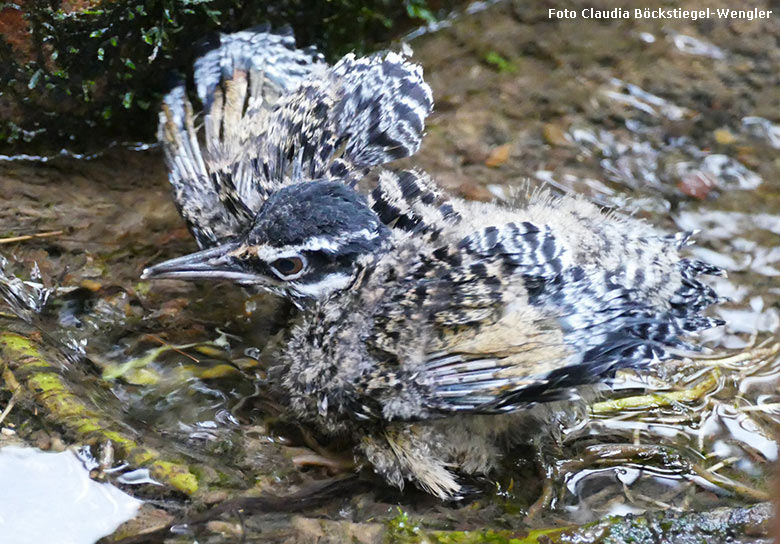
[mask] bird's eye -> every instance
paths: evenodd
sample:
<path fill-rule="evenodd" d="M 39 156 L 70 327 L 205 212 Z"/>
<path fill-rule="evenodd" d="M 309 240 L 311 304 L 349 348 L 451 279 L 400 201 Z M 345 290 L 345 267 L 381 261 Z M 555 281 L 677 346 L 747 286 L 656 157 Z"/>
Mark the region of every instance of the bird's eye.
<path fill-rule="evenodd" d="M 304 258 L 300 256 L 294 256 L 277 259 L 270 264 L 273 271 L 282 279 L 293 279 L 299 275 L 303 270 L 306 264 Z"/>

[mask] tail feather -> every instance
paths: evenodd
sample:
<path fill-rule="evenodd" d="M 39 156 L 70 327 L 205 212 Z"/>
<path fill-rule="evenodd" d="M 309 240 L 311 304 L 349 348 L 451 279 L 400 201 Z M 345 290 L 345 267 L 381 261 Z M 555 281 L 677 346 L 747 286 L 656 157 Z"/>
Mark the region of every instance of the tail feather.
<path fill-rule="evenodd" d="M 669 307 L 659 307 L 644 300 L 640 292 L 621 287 L 607 271 L 577 272 L 576 268 L 566 271 L 552 282 L 547 282 L 542 293 L 535 298 L 537 303 L 556 308 L 568 342 L 582 354 L 580 364 L 602 374 L 613 372 L 620 368 L 642 366 L 650 357 L 660 359 L 668 358 L 670 351 L 682 349 L 692 351 L 702 349 L 687 342 L 687 335 L 724 324 L 722 320 L 702 315 L 706 308 L 720 300 L 713 289 L 693 276 L 700 274 L 719 274 L 719 269 L 701 262 L 682 259 L 677 263 L 681 273 L 680 285 L 669 301 Z"/>
<path fill-rule="evenodd" d="M 298 49 L 291 31 L 287 28 L 275 33 L 264 27 L 220 36 L 220 46 L 195 61 L 194 76 L 198 93 L 205 110 L 204 128 L 207 160 L 211 171 L 219 173 L 217 187 L 221 200 L 230 209 L 245 209 L 250 218 L 277 187 L 275 181 L 256 168 L 258 162 L 262 162 L 262 142 L 273 128 L 269 114 L 280 100 L 292 93 L 317 72 L 325 69 L 323 58 L 313 47 Z"/>
<path fill-rule="evenodd" d="M 320 65 L 324 62 L 323 57 L 314 47 L 300 49 L 296 48 L 295 39 L 289 27 L 272 32 L 269 26 L 265 25 L 256 28 L 230 34 L 221 34 L 218 47 L 199 58 L 194 65 L 194 76 L 199 97 L 207 112 L 211 110 L 216 90 L 222 81 L 231 80 L 235 72 L 252 73 L 253 78 L 250 96 L 252 108 L 262 105 L 271 106 L 280 96 L 290 93 Z"/>
<path fill-rule="evenodd" d="M 505 254 L 504 259 L 518 267 L 516 273 L 531 271 L 532 275 L 525 280 L 534 284 L 534 290 L 528 289 L 531 303 L 544 309 L 556 318 L 563 330 L 565 342 L 572 347 L 574 355 L 567 365 L 545 374 L 535 375 L 536 382 L 507 388 L 507 392 L 479 410 L 508 410 L 525 403 L 553 400 L 558 390 L 611 376 L 618 368 L 641 368 L 655 361 L 665 359 L 680 351 L 697 351 L 701 348 L 687 341 L 688 335 L 723 324 L 722 320 L 702 315 L 707 307 L 720 300 L 713 289 L 695 277 L 702 274 L 719 275 L 721 269 L 699 261 L 680 259 L 677 264 L 680 271 L 679 286 L 666 305 L 657 305 L 641 291 L 623 285 L 625 278 L 617 271 L 606 270 L 596 266 L 571 266 L 560 272 L 541 277 L 537 275 L 545 263 L 526 257 L 521 259 L 513 258 L 513 253 L 530 255 L 542 245 L 538 237 L 545 231 L 528 224 L 521 230 L 505 227 L 494 233 L 482 231 L 464 240 L 466 250 Z M 507 252 L 505 248 L 523 246 L 512 252 Z M 503 240 L 503 236 L 510 236 L 512 244 Z M 557 253 L 549 252 L 553 259 Z"/>

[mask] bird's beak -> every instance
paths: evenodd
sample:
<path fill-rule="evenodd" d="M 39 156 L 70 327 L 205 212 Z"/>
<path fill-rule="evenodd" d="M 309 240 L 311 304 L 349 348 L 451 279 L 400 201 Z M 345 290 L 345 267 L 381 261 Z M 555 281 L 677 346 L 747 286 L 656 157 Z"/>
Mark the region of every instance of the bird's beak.
<path fill-rule="evenodd" d="M 255 283 L 262 282 L 265 278 L 248 270 L 242 269 L 238 261 L 230 254 L 240 247 L 238 243 L 229 243 L 166 261 L 145 269 L 141 275 L 141 279 L 161 279 L 165 278 L 174 279 L 195 279 L 228 280 L 240 283 Z"/>

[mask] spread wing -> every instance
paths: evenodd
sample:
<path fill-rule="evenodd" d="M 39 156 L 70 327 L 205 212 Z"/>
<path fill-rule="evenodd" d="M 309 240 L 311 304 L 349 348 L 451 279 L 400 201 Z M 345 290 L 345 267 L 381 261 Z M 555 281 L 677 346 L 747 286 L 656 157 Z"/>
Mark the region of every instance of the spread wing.
<path fill-rule="evenodd" d="M 324 178 L 340 179 L 353 186 L 370 168 L 412 154 L 419 148 L 426 118 L 432 107 L 431 91 L 422 78 L 421 67 L 408 63 L 401 55 L 390 53 L 363 58 L 348 55 L 331 68 L 313 48 L 297 49 L 291 32 L 272 33 L 263 28 L 220 36 L 220 46 L 196 61 L 194 77 L 204 113 L 201 145 L 193 111 L 183 86 L 176 87 L 165 98 L 160 118 L 159 138 L 165 150 L 176 202 L 202 248 L 239 234 L 271 193 L 285 184 Z"/>
<path fill-rule="evenodd" d="M 593 237 L 604 245 L 588 259 L 582 248 L 574 247 L 554 223 L 546 225 L 528 221 L 488 227 L 420 258 L 419 265 L 400 282 L 400 288 L 387 298 L 375 322 L 372 347 L 378 359 L 388 361 L 382 369 L 382 381 L 370 376 L 365 383 L 363 412 L 388 419 L 422 417 L 451 412 L 497 413 L 567 396 L 573 386 L 593 382 L 613 374 L 619 368 L 639 366 L 668 356 L 668 348 L 691 349 L 684 339 L 686 334 L 722 323 L 700 313 L 718 297 L 695 276 L 720 273 L 717 268 L 678 257 L 678 251 L 687 238 L 650 236 L 646 230 L 633 231 L 615 218 L 606 218 L 596 229 L 607 228 Z M 417 400 L 417 411 L 397 408 L 399 396 Z M 659 301 L 656 292 L 664 282 L 672 284 L 671 297 Z M 653 264 L 671 259 L 673 265 L 654 268 Z M 629 260 L 637 261 L 639 270 L 632 272 Z M 612 252 L 625 258 L 616 260 Z"/>
<path fill-rule="evenodd" d="M 254 140 L 267 130 L 268 113 L 282 97 L 298 88 L 301 82 L 323 66 L 322 57 L 313 49 L 297 49 L 291 32 L 271 33 L 266 27 L 220 36 L 220 45 L 196 61 L 194 78 L 204 110 L 202 144 L 195 123 L 195 115 L 183 85 L 178 86 L 165 96 L 160 117 L 158 137 L 164 148 L 176 204 L 201 247 L 209 247 L 240 233 L 266 195 L 268 188 L 264 179 L 254 179 L 249 161 L 256 156 Z"/>
<path fill-rule="evenodd" d="M 341 179 L 353 187 L 371 168 L 415 153 L 420 145 L 424 129 L 424 122 L 433 105 L 431 90 L 422 78 L 422 70 L 419 66 L 408 63 L 402 55 L 391 52 L 364 58 L 347 55 L 333 67 L 323 72 L 320 77 L 307 80 L 297 91 L 284 99 L 269 119 L 269 130 L 260 159 L 259 171 L 270 183 L 279 184 L 324 178 Z"/>

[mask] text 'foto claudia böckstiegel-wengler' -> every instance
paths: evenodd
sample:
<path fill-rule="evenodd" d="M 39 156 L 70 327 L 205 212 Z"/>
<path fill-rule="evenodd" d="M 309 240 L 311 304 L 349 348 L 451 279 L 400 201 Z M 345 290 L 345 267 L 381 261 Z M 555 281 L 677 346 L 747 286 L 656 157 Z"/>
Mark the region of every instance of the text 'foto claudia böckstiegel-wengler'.
<path fill-rule="evenodd" d="M 757 8 L 736 10 L 725 8 L 719 9 L 707 8 L 699 10 L 690 10 L 678 8 L 642 8 L 626 9 L 622 8 L 600 9 L 590 7 L 579 10 L 549 8 L 547 17 L 558 19 L 627 19 L 631 18 L 640 19 L 688 19 L 692 20 L 713 18 L 726 19 L 742 19 L 746 20 L 767 19 L 772 16 L 773 11 Z"/>

